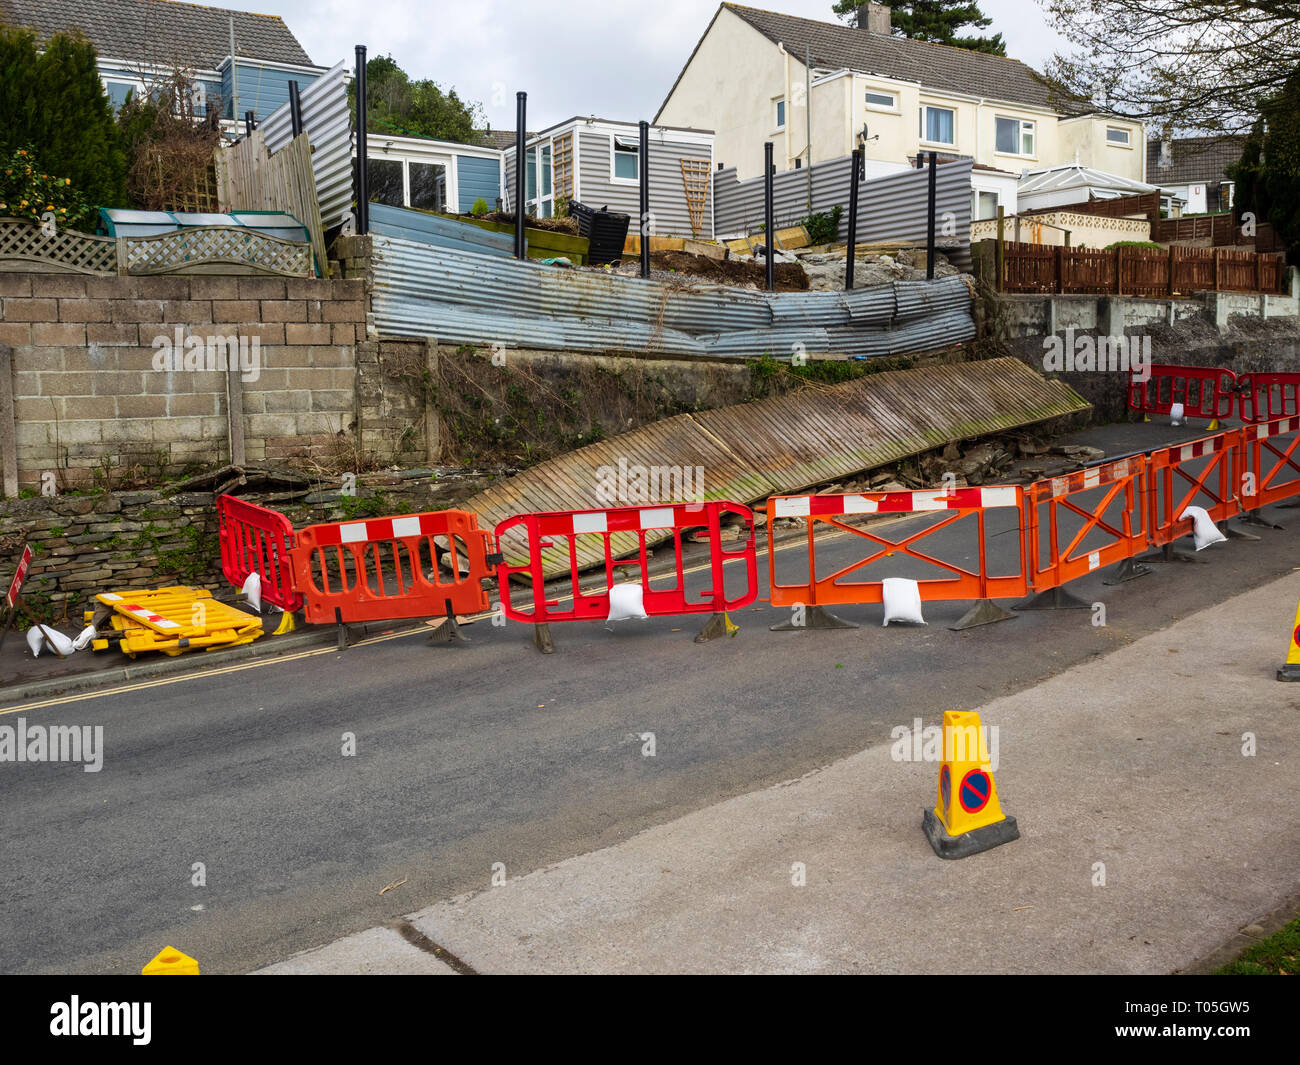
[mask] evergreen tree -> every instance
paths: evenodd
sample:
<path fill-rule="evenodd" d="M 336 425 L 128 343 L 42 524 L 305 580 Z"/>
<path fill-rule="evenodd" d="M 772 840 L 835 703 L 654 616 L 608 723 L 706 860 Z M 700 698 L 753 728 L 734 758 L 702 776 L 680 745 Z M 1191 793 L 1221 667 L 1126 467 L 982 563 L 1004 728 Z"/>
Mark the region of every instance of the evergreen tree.
<path fill-rule="evenodd" d="M 1241 160 L 1227 169 L 1227 175 L 1236 182 L 1235 209 L 1239 218 L 1243 212 L 1254 213 L 1257 222 L 1267 221 L 1273 225 L 1280 239 L 1292 249 L 1300 249 L 1300 72 L 1296 72 L 1287 81 L 1281 91 L 1264 104 L 1244 145 Z M 1292 251 L 1288 258 L 1296 262 L 1296 251 Z"/>
<path fill-rule="evenodd" d="M 421 136 L 458 143 L 477 144 L 480 139 L 474 129 L 484 121 L 479 106 L 461 100 L 454 89 L 444 90 L 430 79 L 411 80 L 390 56 L 377 56 L 367 61 L 366 69 L 368 114 L 367 131 Z M 349 84 L 349 100 L 355 115 L 355 85 Z"/>
<path fill-rule="evenodd" d="M 1000 32 L 989 37 L 974 35 L 959 35 L 958 31 L 965 27 L 984 29 L 992 24 L 992 19 L 984 15 L 976 0 L 881 0 L 891 11 L 892 34 L 916 40 L 939 43 L 1005 57 L 1005 43 Z M 836 15 L 856 21 L 860 3 L 856 0 L 838 0 L 832 7 Z"/>

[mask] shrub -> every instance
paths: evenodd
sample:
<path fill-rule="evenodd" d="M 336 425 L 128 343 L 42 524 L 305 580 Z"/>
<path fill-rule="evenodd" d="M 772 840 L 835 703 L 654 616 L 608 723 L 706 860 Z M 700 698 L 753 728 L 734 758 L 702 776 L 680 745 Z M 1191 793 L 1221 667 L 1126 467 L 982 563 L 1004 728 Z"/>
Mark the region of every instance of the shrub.
<path fill-rule="evenodd" d="M 485 199 L 479 196 L 474 202 L 471 208 L 471 214 L 476 217 L 480 217 L 488 213 L 489 207 Z"/>
<path fill-rule="evenodd" d="M 1105 250 L 1111 250 L 1119 248 L 1134 248 L 1163 249 L 1163 246 L 1158 243 L 1150 241 L 1118 241 L 1106 246 Z"/>
<path fill-rule="evenodd" d="M 827 244 L 836 240 L 840 222 L 843 212 L 842 206 L 836 205 L 832 210 L 825 212 L 812 212 L 802 222 L 808 233 L 811 244 L 816 245 Z"/>
<path fill-rule="evenodd" d="M 57 228 L 84 228 L 93 224 L 94 212 L 88 208 L 69 178 L 44 172 L 33 148 L 28 146 L 0 156 L 0 215 L 25 219 L 39 225 L 45 223 L 47 213 L 52 215 Z"/>

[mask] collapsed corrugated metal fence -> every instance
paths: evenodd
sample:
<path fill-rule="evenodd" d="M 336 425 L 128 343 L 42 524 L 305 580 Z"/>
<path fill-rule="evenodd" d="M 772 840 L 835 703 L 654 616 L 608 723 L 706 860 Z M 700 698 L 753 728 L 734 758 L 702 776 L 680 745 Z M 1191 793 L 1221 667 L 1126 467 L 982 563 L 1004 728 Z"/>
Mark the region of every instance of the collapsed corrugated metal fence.
<path fill-rule="evenodd" d="M 612 471 L 634 467 L 642 470 L 703 469 L 696 487 L 702 500 L 727 499 L 748 504 L 775 494 L 789 494 L 946 445 L 1086 410 L 1089 405 L 1062 382 L 1046 379 L 1016 358 L 1000 358 L 874 374 L 842 385 L 806 389 L 790 395 L 669 418 L 546 461 L 481 492 L 461 505 L 492 526 L 517 513 L 597 509 L 610 504 L 601 494 Z M 603 561 L 601 537 L 579 537 L 575 545 L 582 567 Z M 568 546 L 543 553 L 546 574 L 568 572 Z M 507 533 L 499 545 L 513 565 L 527 557 L 523 544 Z M 617 533 L 611 539 L 616 553 L 635 549 L 637 535 Z M 672 532 L 647 532 L 647 543 L 659 542 Z"/>
<path fill-rule="evenodd" d="M 564 268 L 446 249 L 396 238 L 373 237 L 374 294 L 373 309 L 376 328 L 384 335 L 431 337 L 454 343 L 498 343 L 521 347 L 595 352 L 621 350 L 684 356 L 789 355 L 795 352 L 876 357 L 931 350 L 975 337 L 970 280 L 964 277 L 888 284 L 844 292 L 766 292 L 720 287 L 689 288 L 608 273 Z"/>

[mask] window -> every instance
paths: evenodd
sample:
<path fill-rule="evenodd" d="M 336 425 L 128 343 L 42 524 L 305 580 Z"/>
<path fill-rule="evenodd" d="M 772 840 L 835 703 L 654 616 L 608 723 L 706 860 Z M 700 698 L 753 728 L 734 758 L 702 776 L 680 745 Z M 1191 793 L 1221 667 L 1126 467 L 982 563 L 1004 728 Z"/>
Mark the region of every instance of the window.
<path fill-rule="evenodd" d="M 366 166 L 369 200 L 397 207 L 404 207 L 404 186 L 403 163 L 399 160 L 374 159 L 369 157 Z"/>
<path fill-rule="evenodd" d="M 442 212 L 447 209 L 447 192 L 446 167 L 442 165 L 413 162 L 409 164 L 410 207 Z"/>
<path fill-rule="evenodd" d="M 124 105 L 131 94 L 140 95 L 143 90 L 143 84 L 138 82 L 129 82 L 124 80 L 102 79 L 112 108 L 116 112 Z"/>
<path fill-rule="evenodd" d="M 922 105 L 920 112 L 921 123 L 920 136 L 922 140 L 931 143 L 950 145 L 955 145 L 955 112 L 951 109 Z"/>
<path fill-rule="evenodd" d="M 635 182 L 639 180 L 639 141 L 625 138 L 615 137 L 613 141 L 613 164 L 612 179 L 617 182 Z"/>
<path fill-rule="evenodd" d="M 1131 142 L 1130 132 L 1128 129 L 1113 127 L 1107 127 L 1106 134 L 1106 139 L 1109 144 L 1128 147 Z"/>
<path fill-rule="evenodd" d="M 894 94 L 867 89 L 865 96 L 867 107 L 883 109 L 892 111 L 896 109 L 896 98 Z"/>
<path fill-rule="evenodd" d="M 996 218 L 998 205 L 998 196 L 996 192 L 972 190 L 971 216 L 973 221 Z"/>
<path fill-rule="evenodd" d="M 778 131 L 785 129 L 785 99 L 782 97 L 774 100 L 774 123 L 773 128 Z"/>
<path fill-rule="evenodd" d="M 997 152 L 1025 156 L 1034 156 L 1034 148 L 1035 122 L 996 116 L 995 123 L 995 148 Z"/>

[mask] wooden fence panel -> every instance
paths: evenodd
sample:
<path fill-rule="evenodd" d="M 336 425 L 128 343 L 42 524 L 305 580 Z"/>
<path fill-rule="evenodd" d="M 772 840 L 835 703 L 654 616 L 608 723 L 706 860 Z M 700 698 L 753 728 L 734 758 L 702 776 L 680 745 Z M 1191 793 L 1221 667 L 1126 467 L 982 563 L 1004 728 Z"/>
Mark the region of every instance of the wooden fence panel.
<path fill-rule="evenodd" d="M 1116 257 L 1114 251 L 1080 248 L 1062 249 L 1061 259 L 1063 271 L 1062 288 L 1063 292 L 1101 294 L 1116 292 Z"/>
<path fill-rule="evenodd" d="M 1003 290 L 1010 292 L 1035 293 L 1051 293 L 1057 291 L 1056 265 L 1056 249 L 1050 246 L 1011 242 L 1005 242 L 1005 248 Z"/>

